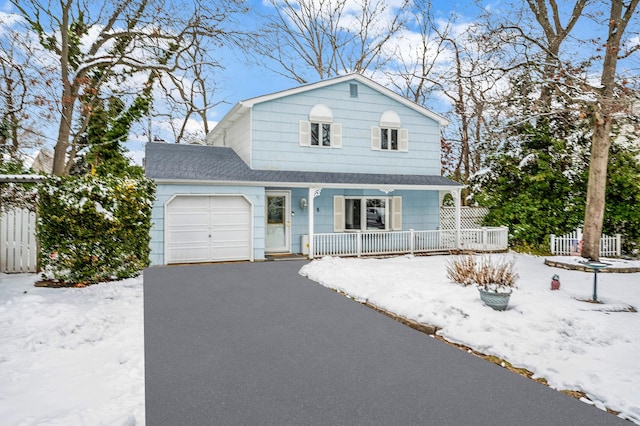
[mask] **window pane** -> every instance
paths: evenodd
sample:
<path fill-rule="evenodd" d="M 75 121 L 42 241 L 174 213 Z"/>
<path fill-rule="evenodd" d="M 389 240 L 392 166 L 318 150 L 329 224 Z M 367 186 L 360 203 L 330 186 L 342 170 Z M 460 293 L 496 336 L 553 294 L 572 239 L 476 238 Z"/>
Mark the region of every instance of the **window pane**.
<path fill-rule="evenodd" d="M 345 199 L 345 229 L 361 229 L 361 199 Z"/>
<path fill-rule="evenodd" d="M 317 123 L 311 123 L 311 145 L 319 146 L 319 124 Z"/>
<path fill-rule="evenodd" d="M 386 229 L 386 200 L 382 199 L 366 199 L 367 223 L 367 229 Z"/>
<path fill-rule="evenodd" d="M 381 129 L 381 149 L 385 149 L 384 150 L 388 149 L 388 129 Z"/>
<path fill-rule="evenodd" d="M 391 149 L 393 150 L 397 150 L 398 148 L 398 130 L 396 129 L 392 129 L 391 132 Z"/>
<path fill-rule="evenodd" d="M 285 197 L 281 196 L 267 196 L 267 224 L 283 224 L 284 222 Z"/>
<path fill-rule="evenodd" d="M 323 146 L 330 146 L 330 129 L 331 125 L 329 124 L 322 124 L 323 134 L 322 133 Z"/>

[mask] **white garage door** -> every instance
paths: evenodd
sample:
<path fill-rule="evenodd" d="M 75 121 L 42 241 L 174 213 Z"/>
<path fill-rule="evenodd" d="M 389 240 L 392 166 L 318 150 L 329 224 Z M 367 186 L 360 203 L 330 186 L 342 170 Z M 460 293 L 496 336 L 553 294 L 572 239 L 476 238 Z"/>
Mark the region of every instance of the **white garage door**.
<path fill-rule="evenodd" d="M 166 263 L 188 263 L 239 260 L 251 260 L 251 207 L 248 201 L 240 196 L 177 196 L 168 204 L 165 227 L 166 245 Z"/>

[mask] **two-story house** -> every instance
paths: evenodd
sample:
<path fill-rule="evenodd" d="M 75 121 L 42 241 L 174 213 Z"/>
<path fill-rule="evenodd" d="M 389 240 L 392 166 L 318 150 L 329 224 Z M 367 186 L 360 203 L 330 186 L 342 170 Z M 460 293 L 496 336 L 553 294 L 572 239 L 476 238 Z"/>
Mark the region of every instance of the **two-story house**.
<path fill-rule="evenodd" d="M 440 126 L 448 124 L 445 119 L 359 74 L 352 74 L 238 102 L 205 139 L 206 145 L 186 145 L 151 143 L 146 146 L 146 174 L 157 182 L 157 197 L 153 210 L 151 244 L 151 264 L 160 264 L 263 259 L 271 253 L 304 253 L 310 256 L 375 254 L 454 249 L 459 238 L 459 205 L 456 234 L 439 232 L 439 206 L 444 193 L 451 193 L 459 201 L 460 185 L 440 175 Z"/>

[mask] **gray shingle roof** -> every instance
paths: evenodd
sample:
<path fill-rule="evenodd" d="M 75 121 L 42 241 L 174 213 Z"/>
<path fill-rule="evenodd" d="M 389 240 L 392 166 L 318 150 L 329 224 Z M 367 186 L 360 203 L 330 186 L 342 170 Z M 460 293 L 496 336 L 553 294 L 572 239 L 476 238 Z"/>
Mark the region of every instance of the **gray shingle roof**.
<path fill-rule="evenodd" d="M 187 180 L 225 182 L 251 182 L 305 184 L 321 184 L 384 185 L 420 186 L 446 186 L 455 187 L 461 185 L 444 177 L 435 175 L 401 175 L 291 171 L 263 170 L 252 170 L 231 148 L 194 145 L 188 145 L 157 143 L 148 143 L 146 147 L 145 168 L 147 177 L 154 179 L 167 180 Z"/>

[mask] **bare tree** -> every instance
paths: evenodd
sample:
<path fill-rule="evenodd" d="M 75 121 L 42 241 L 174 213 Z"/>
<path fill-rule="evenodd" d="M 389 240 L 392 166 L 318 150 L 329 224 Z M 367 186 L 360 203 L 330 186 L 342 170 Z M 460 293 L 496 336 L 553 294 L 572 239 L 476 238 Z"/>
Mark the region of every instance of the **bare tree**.
<path fill-rule="evenodd" d="M 47 98 L 40 93 L 52 80 L 51 70 L 47 65 L 37 61 L 36 48 L 32 45 L 31 40 L 7 26 L 1 30 L 3 37 L 0 37 L 0 120 L 6 130 L 0 139 L 0 144 L 3 151 L 12 157 L 16 157 L 21 149 L 35 146 L 44 137 L 36 129 L 38 120 L 50 118 L 51 106 Z"/>
<path fill-rule="evenodd" d="M 274 13 L 266 17 L 267 22 L 263 29 L 258 46 L 258 53 L 277 65 L 275 72 L 301 83 L 307 83 L 312 75 L 321 79 L 351 72 L 373 71 L 379 69 L 392 58 L 394 52 L 388 50 L 394 37 L 403 27 L 404 12 L 409 0 L 402 0 L 396 7 L 383 0 L 268 0 Z"/>
<path fill-rule="evenodd" d="M 568 5 L 560 4 L 555 0 L 527 0 L 527 6 L 523 7 L 520 3 L 514 6 L 513 20 L 494 16 L 492 21 L 489 13 L 488 22 L 493 25 L 498 18 L 500 23 L 494 26 L 493 36 L 505 45 L 505 51 L 510 50 L 512 57 L 509 67 L 521 70 L 526 69 L 530 76 L 538 75 L 537 86 L 531 89 L 539 96 L 527 120 L 538 120 L 553 116 L 575 121 L 581 120 L 592 129 L 591 150 L 584 228 L 583 257 L 599 260 L 599 243 L 604 217 L 608 160 L 614 121 L 618 118 L 632 113 L 632 90 L 618 74 L 617 67 L 619 59 L 628 58 L 640 49 L 640 44 L 631 40 L 638 37 L 637 31 L 625 39 L 626 28 L 637 28 L 638 19 L 637 12 L 638 1 L 610 0 L 606 2 L 575 0 Z M 581 18 L 592 28 L 592 38 L 582 38 L 576 35 L 576 25 Z M 606 40 L 601 40 L 596 32 L 603 28 L 607 29 Z M 599 82 L 594 84 L 596 74 L 600 75 Z M 554 102 L 554 97 L 561 98 L 563 102 Z"/>
<path fill-rule="evenodd" d="M 612 0 L 604 4 L 590 3 L 594 6 L 589 15 L 606 17 L 604 25 L 607 30 L 603 56 L 601 52 L 602 42 L 595 37 L 584 45 L 593 47 L 588 58 L 581 58 L 566 51 L 562 57 L 562 44 L 567 39 L 579 18 L 585 16 L 589 2 L 585 0 L 577 0 L 564 27 L 561 23 L 561 17 L 556 0 L 528 0 L 529 9 L 544 32 L 542 40 L 529 36 L 525 30 L 521 30 L 522 37 L 541 48 L 545 59 L 542 68 L 542 84 L 540 99 L 543 110 L 552 110 L 551 92 L 568 100 L 573 109 L 589 119 L 592 127 L 591 150 L 584 225 L 583 257 L 595 260 L 599 259 L 599 245 L 604 218 L 608 159 L 615 117 L 630 111 L 632 106 L 624 86 L 617 73 L 618 60 L 629 56 L 638 51 L 640 47 L 638 43 L 630 44 L 625 48 L 625 32 L 632 19 L 637 23 L 636 12 L 639 0 L 624 1 Z M 592 71 L 595 75 L 596 67 L 600 68 L 599 84 L 593 84 L 590 77 Z"/>
<path fill-rule="evenodd" d="M 631 54 L 640 50 L 640 42 L 625 50 L 622 49 L 625 31 L 632 20 L 638 6 L 639 0 L 631 0 L 625 3 L 621 0 L 611 0 L 608 24 L 608 33 L 600 80 L 600 87 L 594 89 L 598 101 L 594 104 L 592 115 L 593 132 L 585 214 L 584 238 L 582 256 L 594 260 L 599 260 L 600 252 L 600 240 L 604 219 L 606 184 L 609 151 L 611 144 L 612 123 L 616 113 L 620 112 L 621 108 L 628 108 L 619 98 L 619 87 L 616 80 L 618 59 Z"/>
<path fill-rule="evenodd" d="M 437 95 L 445 98 L 451 109 L 444 114 L 451 119 L 452 124 L 444 131 L 443 170 L 461 183 L 468 184 L 470 176 L 480 168 L 483 155 L 482 149 L 484 136 L 487 131 L 487 120 L 485 116 L 491 109 L 498 83 L 505 73 L 496 62 L 495 49 L 481 27 L 475 24 L 458 22 L 454 15 L 447 22 L 433 19 L 430 2 L 421 1 L 414 4 L 417 27 L 413 28 L 419 36 L 415 37 L 409 52 L 400 54 L 396 71 L 389 71 L 391 84 L 404 95 L 418 103 L 425 104 Z"/>
<path fill-rule="evenodd" d="M 528 5 L 536 20 L 542 29 L 544 34 L 542 39 L 527 37 L 530 41 L 535 40 L 542 49 L 544 53 L 544 60 L 542 68 L 543 82 L 540 93 L 540 105 L 544 112 L 548 112 L 551 107 L 552 97 L 551 93 L 554 89 L 553 85 L 548 84 L 547 81 L 553 81 L 554 77 L 558 71 L 562 69 L 562 63 L 560 60 L 560 49 L 562 44 L 566 39 L 582 15 L 587 0 L 576 0 L 574 5 L 565 25 L 562 24 L 563 19 L 556 0 L 527 0 Z"/>
<path fill-rule="evenodd" d="M 190 49 L 186 51 L 180 65 L 174 72 L 166 73 L 159 83 L 165 94 L 168 105 L 168 121 L 175 139 L 175 143 L 202 141 L 211 129 L 207 113 L 221 102 L 214 102 L 216 86 L 215 80 L 212 76 L 216 69 L 221 69 L 222 65 L 209 54 L 211 50 L 206 38 L 202 36 L 196 36 Z M 198 133 L 191 130 L 189 124 L 195 116 L 200 124 Z"/>
<path fill-rule="evenodd" d="M 59 110 L 59 121 L 54 154 L 53 173 L 59 175 L 67 174 L 79 149 L 80 138 L 90 120 L 92 104 L 107 90 L 110 96 L 121 96 L 120 85 L 133 96 L 147 84 L 149 72 L 170 73 L 178 68 L 184 53 L 189 51 L 196 37 L 202 36 L 224 42 L 229 33 L 225 31 L 226 20 L 231 14 L 240 9 L 239 2 L 232 0 L 218 2 L 214 5 L 204 4 L 199 1 L 167 4 L 158 0 L 124 0 L 120 2 L 105 0 L 98 4 L 81 0 L 66 0 L 43 2 L 36 0 L 10 0 L 21 16 L 27 23 L 30 30 L 38 34 L 41 45 L 57 59 L 60 85 L 57 95 Z"/>

